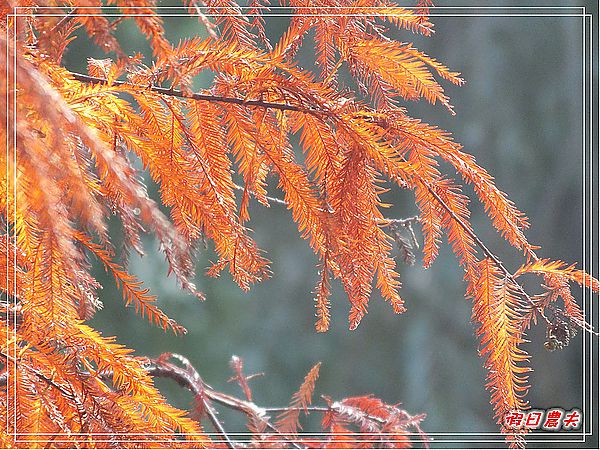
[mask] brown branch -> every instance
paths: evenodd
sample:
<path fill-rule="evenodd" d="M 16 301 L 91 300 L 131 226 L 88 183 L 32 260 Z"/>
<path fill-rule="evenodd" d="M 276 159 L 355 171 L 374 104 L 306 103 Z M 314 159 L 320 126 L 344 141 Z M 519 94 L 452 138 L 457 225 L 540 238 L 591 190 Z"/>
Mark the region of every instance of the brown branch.
<path fill-rule="evenodd" d="M 518 284 L 512 273 L 507 269 L 499 258 L 489 250 L 489 249 L 470 227 L 467 226 L 461 218 L 457 216 L 454 212 L 428 183 L 422 179 L 420 181 L 423 183 L 429 192 L 447 212 L 452 218 L 474 241 L 480 248 L 486 257 L 490 258 L 498 268 L 502 271 L 505 276 L 517 289 L 525 298 L 529 302 L 531 306 L 537 309 L 540 314 L 549 325 L 551 322 L 545 315 L 543 309 L 538 306 L 520 284 Z"/>
<path fill-rule="evenodd" d="M 303 410 L 307 412 L 332 413 L 340 413 L 344 407 L 343 402 L 335 402 L 324 396 L 327 406 L 285 407 L 260 407 L 251 401 L 244 400 L 233 396 L 216 391 L 206 384 L 188 359 L 178 354 L 166 353 L 155 359 L 147 359 L 143 369 L 151 376 L 171 379 L 179 385 L 192 392 L 197 401 L 201 402 L 202 413 L 206 415 L 219 435 L 230 449 L 239 448 L 242 444 L 231 439 L 224 427 L 217 417 L 217 413 L 211 402 L 245 414 L 250 419 L 256 419 L 263 423 L 265 427 L 280 437 L 280 442 L 286 442 L 293 447 L 299 450 L 306 450 L 305 446 L 299 444 L 298 440 L 276 427 L 269 419 L 268 413 L 295 410 Z M 59 391 L 64 396 L 76 402 L 77 406 L 84 410 L 83 406 L 75 397 L 74 393 L 69 392 L 42 373 L 24 363 L 20 362 L 26 369 L 45 382 Z M 428 436 L 420 429 L 419 424 L 424 418 L 424 414 L 413 416 L 404 411 L 397 411 L 402 415 L 405 426 L 412 427 L 422 436 L 424 445 L 427 447 Z M 373 423 L 374 430 L 389 424 L 388 420 L 361 411 L 361 417 Z M 8 382 L 8 374 L 6 370 L 0 374 L 0 386 L 6 386 Z M 107 383 L 111 378 L 111 372 L 107 371 L 98 376 Z M 0 352 L 0 358 L 15 360 Z M 372 442 L 386 442 L 384 438 L 367 441 Z M 79 372 L 84 377 L 92 375 L 88 372 Z M 170 361 L 174 359 L 179 361 L 180 365 Z M 384 431 L 382 427 L 377 433 Z M 359 441 L 366 442 L 366 438 Z"/>
<path fill-rule="evenodd" d="M 250 417 L 258 419 L 265 424 L 267 428 L 279 435 L 297 449 L 305 449 L 299 444 L 276 428 L 268 419 L 266 415 L 266 410 L 249 401 L 245 401 L 232 396 L 215 391 L 207 385 L 204 382 L 194 367 L 190 364 L 188 360 L 180 355 L 172 354 L 165 354 L 157 359 L 149 359 L 149 364 L 146 369 L 150 375 L 173 379 L 181 386 L 186 388 L 203 401 L 203 407 L 214 427 L 225 440 L 229 448 L 235 448 L 235 446 L 218 420 L 215 413 L 207 399 L 226 407 L 242 412 Z M 182 368 L 167 361 L 171 357 L 180 360 L 186 367 Z"/>
<path fill-rule="evenodd" d="M 258 107 L 270 109 L 276 109 L 284 111 L 291 111 L 308 113 L 322 115 L 320 111 L 310 108 L 283 103 L 270 102 L 259 100 L 247 100 L 239 98 L 195 93 L 188 94 L 183 91 L 152 85 L 145 88 L 163 95 L 193 100 L 233 104 L 250 107 Z M 102 78 L 96 77 L 74 72 L 70 72 L 71 76 L 78 81 L 86 83 L 93 83 L 108 84 L 107 80 Z M 111 85 L 120 86 L 129 86 L 143 89 L 143 87 L 125 81 L 115 80 Z"/>
<path fill-rule="evenodd" d="M 494 255 L 478 236 L 467 227 L 462 220 L 454 214 L 436 192 L 434 192 L 430 185 L 421 179 L 421 180 L 428 190 L 459 225 L 466 232 L 471 236 L 486 256 L 490 258 L 494 263 L 515 286 L 528 302 L 532 311 L 538 311 L 549 326 L 552 322 L 544 315 L 544 308 L 548 308 L 555 314 L 561 310 L 555 306 L 548 304 L 542 305 L 535 302 L 516 281 L 513 274 L 505 267 L 500 259 Z M 592 326 L 584 320 L 582 324 L 570 316 L 570 321 L 574 323 L 579 327 L 592 334 L 600 337 L 599 333 L 594 331 Z M 409 135 L 414 138 L 423 140 L 417 135 L 406 130 L 401 130 L 400 133 Z M 430 145 L 435 147 L 442 153 L 443 149 L 438 145 L 424 141 L 424 145 Z M 529 253 L 536 261 L 538 258 L 534 251 L 530 249 Z M 527 324 L 531 321 L 523 317 L 522 322 Z M 401 155 L 401 159 L 405 162 L 407 162 L 405 158 Z"/>
<path fill-rule="evenodd" d="M 150 375 L 172 379 L 181 386 L 191 391 L 197 398 L 206 399 L 223 406 L 243 413 L 252 419 L 258 419 L 269 429 L 295 448 L 301 450 L 306 448 L 281 430 L 269 421 L 268 412 L 280 412 L 292 410 L 302 410 L 321 413 L 336 412 L 342 407 L 343 403 L 327 401 L 328 406 L 286 407 L 259 407 L 255 403 L 222 393 L 214 390 L 203 381 L 196 370 L 186 358 L 180 355 L 167 353 L 156 359 L 149 359 L 146 369 Z M 407 426 L 412 426 L 422 437 L 426 448 L 428 439 L 419 426 L 419 422 L 423 420 L 425 415 L 412 416 L 401 410 Z M 368 414 L 363 412 L 363 417 L 374 424 L 375 428 L 387 425 L 389 422 L 383 418 Z M 234 448 L 235 443 L 229 439 L 226 432 L 218 421 L 211 419 L 219 434 L 226 438 L 230 448 Z M 184 366 L 183 368 L 168 361 L 172 358 L 179 360 Z M 386 440 L 378 438 L 377 442 Z M 210 411 L 206 407 L 205 412 Z"/>
<path fill-rule="evenodd" d="M 217 413 L 208 399 L 210 398 L 207 394 L 207 387 L 197 371 L 186 358 L 180 355 L 167 353 L 162 355 L 157 360 L 150 360 L 152 365 L 145 367 L 149 374 L 161 377 L 170 378 L 191 391 L 195 397 L 202 405 L 202 410 L 207 416 L 215 429 L 221 436 L 228 447 L 232 449 L 236 448 L 234 444 L 229 437 L 223 426 L 217 417 Z M 181 368 L 169 362 L 168 358 L 174 358 L 179 360 L 185 367 Z"/>
<path fill-rule="evenodd" d="M 541 304 L 534 301 L 531 297 L 517 281 L 512 273 L 507 269 L 499 258 L 489 250 L 489 249 L 483 242 L 451 209 L 426 181 L 421 180 L 428 190 L 448 213 L 474 241 L 480 248 L 486 257 L 490 258 L 497 267 L 502 271 L 504 275 L 527 301 L 531 310 L 537 310 L 548 326 L 552 326 L 552 321 L 544 314 L 544 309 L 547 308 L 554 314 L 562 310 L 551 304 Z M 584 320 L 583 325 L 569 316 L 570 321 L 591 334 L 600 337 L 600 333 L 596 332 L 591 325 Z"/>

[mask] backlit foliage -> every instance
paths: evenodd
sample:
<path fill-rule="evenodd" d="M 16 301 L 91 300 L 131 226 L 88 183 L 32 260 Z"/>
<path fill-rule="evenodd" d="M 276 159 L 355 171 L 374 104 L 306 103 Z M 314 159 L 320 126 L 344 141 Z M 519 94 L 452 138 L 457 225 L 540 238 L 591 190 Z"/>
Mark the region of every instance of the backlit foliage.
<path fill-rule="evenodd" d="M 180 286 L 203 300 L 194 283 L 193 251 L 203 239 L 211 243 L 216 259 L 207 274 L 214 277 L 226 270 L 244 291 L 270 275 L 269 261 L 249 230 L 251 200 L 268 207 L 280 196 L 319 261 L 315 295 L 317 332 L 329 329 L 331 281 L 339 280 L 350 302 L 349 327 L 354 330 L 364 318 L 374 285 L 396 314 L 405 311 L 393 252 L 395 234 L 379 196 L 392 187 L 414 191 L 423 237 L 423 265 L 430 267 L 445 235 L 461 265 L 488 374 L 487 385 L 498 423 L 512 408 L 526 408 L 528 357 L 523 348 L 527 329 L 550 312 L 570 326 L 590 329 L 568 286 L 572 281 L 598 292 L 598 282 L 569 264 L 539 258 L 524 234 L 529 221 L 494 183 L 492 177 L 444 131 L 407 115 L 408 101 L 424 100 L 454 113 L 443 84 L 462 85 L 461 75 L 409 44 L 410 34 L 432 35 L 428 0 L 420 0 L 415 8 L 399 8 L 384 0 L 288 0 L 292 20 L 280 40 L 270 41 L 264 27 L 270 9 L 259 0 L 243 8 L 229 0 L 186 1 L 189 14 L 197 16 L 203 35 L 173 44 L 166 39 L 161 18 L 151 0 L 109 0 L 113 9 L 102 9 L 100 0 L 42 2 L 11 0 L 2 4 L 1 71 L 8 79 L 0 84 L 8 108 L 1 108 L 2 136 L 10 151 L 0 157 L 2 188 L 0 206 L 6 229 L 1 238 L 0 288 L 7 294 L 0 334 L 6 378 L 0 416 L 8 427 L 0 437 L 2 446 L 14 445 L 11 432 L 29 433 L 25 445 L 105 447 L 107 440 L 122 446 L 150 445 L 211 446 L 198 422 L 168 405 L 154 386 L 145 360 L 85 324 L 102 305 L 90 267 L 94 261 L 101 263 L 120 287 L 124 302 L 163 329 L 183 334 L 186 330 L 159 309 L 157 299 L 126 269 L 126 251 L 141 251 L 141 234 L 148 232 L 156 237 Z M 372 397 L 330 401 L 323 425 L 351 445 L 353 428 L 364 433 L 388 433 L 408 445 L 408 429 L 419 421 Z M 460 182 L 471 185 L 498 233 L 524 256 L 523 266 L 513 275 L 476 235 L 470 223 L 469 201 Z M 76 31 L 86 34 L 106 53 L 106 59 L 88 59 L 88 74 L 71 73 L 60 62 Z M 299 429 L 298 416 L 309 406 L 319 366 L 315 366 L 277 423 L 290 446 Z M 121 20 L 134 21 L 151 45 L 152 58 L 125 54 L 112 31 Z M 134 162 L 138 160 L 160 189 L 160 202 L 169 210 L 169 218 L 150 197 Z M 110 216 L 119 219 L 126 240 L 124 256 L 114 249 L 106 228 Z M 542 275 L 544 293 L 530 297 L 518 283 L 523 274 Z M 303 69 L 295 58 L 301 46 L 314 47 L 316 69 Z M 206 72 L 215 76 L 210 89 L 194 92 L 193 79 Z M 200 414 L 210 418 L 210 402 L 199 396 Z M 313 441 L 306 446 L 344 446 L 344 442 Z M 389 38 L 388 30 L 398 30 L 405 43 Z M 265 436 L 255 420 L 255 445 Z M 270 191 L 270 178 L 276 178 L 281 195 Z M 508 435 L 511 445 L 522 445 L 521 436 Z M 445 173 L 439 162 L 449 163 L 456 174 Z M 343 69 L 350 73 L 352 82 L 339 75 Z"/>

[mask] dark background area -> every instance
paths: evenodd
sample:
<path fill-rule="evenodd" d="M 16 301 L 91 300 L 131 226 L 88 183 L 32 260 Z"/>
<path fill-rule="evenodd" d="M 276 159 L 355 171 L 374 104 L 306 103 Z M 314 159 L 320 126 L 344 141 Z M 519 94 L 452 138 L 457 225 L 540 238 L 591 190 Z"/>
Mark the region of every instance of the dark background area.
<path fill-rule="evenodd" d="M 190 331 L 185 337 L 175 337 L 153 327 L 123 305 L 111 280 L 99 268 L 98 277 L 105 287 L 100 295 L 106 306 L 93 320 L 94 327 L 135 349 L 138 355 L 158 356 L 161 352 L 178 352 L 188 357 L 208 383 L 218 389 L 239 393 L 236 386 L 227 383 L 230 373 L 228 362 L 233 353 L 244 359 L 248 373 L 266 372 L 252 382 L 255 401 L 260 405 L 284 406 L 314 362 L 323 361 L 316 392 L 336 398 L 371 393 L 390 403 L 401 402 L 410 413 L 427 412 L 424 428 L 430 432 L 497 432 L 484 384 L 486 374 L 477 351 L 470 301 L 465 300 L 461 271 L 445 241 L 437 261 L 428 271 L 416 266 L 399 265 L 408 312 L 397 317 L 377 293 L 372 296 L 369 313 L 355 332 L 347 330 L 348 303 L 340 286 L 334 285 L 331 331 L 318 335 L 314 330 L 313 289 L 317 280 L 316 260 L 307 243 L 301 239 L 288 211 L 275 204 L 269 209 L 252 204 L 254 237 L 272 261 L 273 277 L 244 294 L 227 275 L 212 280 L 203 274 L 213 256 L 209 251 L 199 251 L 197 284 L 208 299 L 202 303 L 180 291 L 173 279 L 166 279 L 167 266 L 154 241 L 147 241 L 145 258 L 131 257 L 130 267 L 160 299 L 160 307 Z M 582 17 L 450 17 L 435 9 L 435 35 L 427 39 L 402 30 L 395 37 L 411 43 L 463 75 L 467 82 L 462 88 L 445 84 L 457 116 L 450 116 L 445 109 L 422 102 L 405 104 L 410 114 L 449 131 L 495 177 L 497 183 L 531 219 L 532 227 L 527 233 L 531 242 L 543 246 L 538 255 L 573 262 L 582 261 L 582 141 Z M 544 349 L 545 327 L 538 325 L 529 336 L 528 352 L 532 355 L 529 399 L 532 407 L 582 407 L 582 334 L 578 335 L 567 349 L 551 353 Z M 482 238 L 512 269 L 517 269 L 521 258 L 494 232 L 477 201 L 472 206 L 474 227 Z M 393 190 L 383 198 L 394 205 L 385 215 L 400 218 L 417 214 L 412 194 Z M 82 38 L 76 41 L 65 62 L 68 67 L 84 71 L 86 56 L 104 57 L 101 52 Z M 190 18 L 166 18 L 166 25 L 171 41 L 204 32 L 203 27 Z M 127 50 L 147 49 L 135 26 L 125 20 L 118 29 Z M 159 381 L 160 388 L 178 406 L 187 408 L 192 400 L 188 394 L 169 382 Z M 268 19 L 268 32 L 277 38 L 286 26 L 286 18 Z M 242 429 L 242 422 L 226 414 L 229 429 Z M 305 62 L 314 55 L 308 39 L 302 53 Z M 497 1 L 487 6 L 521 6 L 523 2 Z M 575 2 L 545 2 L 549 5 L 582 5 Z M 198 79 L 198 88 L 206 84 L 206 79 Z M 451 2 L 439 2 L 439 6 L 454 6 Z"/>

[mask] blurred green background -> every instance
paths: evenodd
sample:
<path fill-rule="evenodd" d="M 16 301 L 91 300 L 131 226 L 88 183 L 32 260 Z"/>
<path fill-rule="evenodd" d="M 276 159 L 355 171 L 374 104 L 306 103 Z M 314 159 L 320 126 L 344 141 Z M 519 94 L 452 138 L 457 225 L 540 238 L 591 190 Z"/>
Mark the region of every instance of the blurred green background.
<path fill-rule="evenodd" d="M 252 226 L 256 240 L 272 261 L 273 277 L 244 294 L 226 275 L 214 280 L 203 275 L 213 255 L 199 251 L 197 284 L 208 300 L 200 302 L 180 291 L 173 279 L 166 279 L 167 266 L 154 241 L 148 240 L 145 258 L 131 257 L 130 267 L 160 299 L 160 307 L 190 331 L 185 337 L 175 337 L 149 325 L 122 304 L 111 280 L 99 269 L 96 274 L 105 287 L 101 293 L 105 306 L 91 322 L 106 335 L 114 335 L 141 355 L 157 356 L 163 352 L 178 352 L 188 357 L 208 383 L 219 389 L 239 394 L 237 387 L 227 383 L 231 354 L 242 356 L 248 373 L 266 372 L 252 382 L 256 403 L 278 407 L 287 403 L 308 370 L 317 361 L 323 362 L 316 392 L 336 398 L 371 393 L 391 403 L 401 402 L 410 413 L 427 412 L 424 428 L 430 432 L 497 432 L 488 395 L 484 388 L 485 371 L 476 350 L 478 344 L 470 321 L 471 305 L 464 297 L 462 274 L 445 242 L 437 261 L 429 270 L 399 264 L 408 312 L 398 316 L 374 293 L 368 314 L 355 332 L 347 329 L 348 302 L 338 284 L 333 291 L 332 328 L 326 335 L 314 332 L 313 289 L 317 280 L 316 261 L 306 241 L 301 240 L 288 212 L 276 204 L 269 209 L 252 204 Z M 463 87 L 446 86 L 457 114 L 451 117 L 446 110 L 423 103 L 406 104 L 410 114 L 447 129 L 495 176 L 497 183 L 530 218 L 533 225 L 527 234 L 531 242 L 544 245 L 539 254 L 571 262 L 582 261 L 582 18 L 573 17 L 432 17 L 437 33 L 428 39 L 405 32 L 396 33 L 400 40 L 410 43 L 463 74 L 467 82 Z M 582 407 L 582 338 L 580 333 L 566 350 L 552 353 L 543 348 L 545 328 L 539 325 L 531 334 L 527 349 L 532 355 L 530 403 L 535 407 Z M 473 221 L 480 236 L 514 270 L 521 260 L 493 231 L 477 202 L 473 206 Z M 82 72 L 87 56 L 104 57 L 98 49 L 82 38 L 74 42 L 64 64 Z M 390 217 L 407 217 L 417 213 L 412 195 L 392 190 L 384 199 L 395 205 L 385 213 Z M 204 32 L 203 27 L 189 18 L 164 18 L 171 41 Z M 126 20 L 117 29 L 126 50 L 136 51 L 148 49 L 134 26 Z M 191 401 L 189 394 L 169 382 L 159 381 L 160 388 L 177 405 L 186 409 Z M 271 17 L 266 25 L 271 36 L 279 37 L 288 19 Z M 226 413 L 228 429 L 242 429 L 242 422 Z M 314 53 L 307 40 L 301 56 L 306 65 Z M 498 0 L 487 6 L 515 6 L 523 3 Z M 582 5 L 562 1 L 546 5 Z M 453 6 L 451 2 L 439 2 L 439 6 Z"/>

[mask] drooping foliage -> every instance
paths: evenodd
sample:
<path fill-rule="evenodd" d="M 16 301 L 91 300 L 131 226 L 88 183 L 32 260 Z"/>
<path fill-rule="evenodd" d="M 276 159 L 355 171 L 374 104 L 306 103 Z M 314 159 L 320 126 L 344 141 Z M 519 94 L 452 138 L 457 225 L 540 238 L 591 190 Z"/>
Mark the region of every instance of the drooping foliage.
<path fill-rule="evenodd" d="M 423 263 L 426 268 L 435 261 L 442 238 L 446 236 L 462 268 L 488 374 L 487 384 L 498 423 L 510 409 L 526 407 L 528 356 L 522 348 L 528 327 L 541 318 L 553 326 L 544 311 L 561 318 L 565 327 L 590 329 L 568 286 L 573 281 L 598 292 L 598 282 L 573 266 L 539 258 L 523 233 L 529 225 L 527 218 L 494 183 L 493 178 L 443 130 L 408 116 L 409 101 L 424 100 L 454 113 L 443 84 L 463 84 L 461 76 L 410 44 L 410 33 L 431 36 L 430 1 L 420 1 L 415 8 L 400 8 L 385 0 L 290 0 L 291 21 L 284 35 L 272 42 L 266 34 L 269 6 L 257 0 L 243 8 L 230 0 L 186 1 L 187 12 L 199 19 L 200 36 L 173 44 L 166 39 L 160 15 L 152 0 L 109 1 L 109 11 L 97 1 L 10 1 L 3 3 L 2 68 L 6 80 L 0 86 L 7 108 L 1 108 L 2 136 L 10 151 L 1 157 L 2 182 L 1 211 L 6 228 L 2 235 L 0 282 L 7 299 L 1 328 L 2 358 L 9 383 L 5 383 L 1 417 L 8 425 L 1 437 L 6 446 L 15 430 L 53 437 L 38 444 L 103 446 L 102 432 L 119 445 L 156 444 L 163 441 L 147 434 L 160 433 L 174 445 L 210 445 L 199 424 L 166 403 L 154 386 L 144 361 L 84 323 L 103 305 L 89 267 L 97 260 L 120 286 L 124 302 L 161 327 L 182 334 L 186 330 L 159 309 L 157 300 L 126 268 L 124 257 L 129 250 L 141 252 L 141 234 L 153 233 L 181 287 L 203 299 L 194 284 L 193 251 L 203 239 L 211 243 L 216 260 L 206 273 L 214 277 L 226 270 L 244 291 L 270 275 L 269 260 L 251 236 L 249 203 L 284 203 L 318 259 L 316 297 L 317 331 L 326 332 L 330 323 L 329 301 L 332 280 L 340 281 L 350 302 L 349 325 L 354 330 L 364 318 L 374 286 L 397 314 L 406 310 L 393 254 L 394 222 L 383 214 L 382 192 L 393 187 L 414 191 L 423 237 Z M 326 428 L 346 437 L 349 423 L 359 423 L 360 432 L 390 432 L 405 436 L 406 424 L 396 411 L 372 398 L 331 402 Z M 479 238 L 470 223 L 469 202 L 460 181 L 471 186 L 499 234 L 525 256 L 523 266 L 513 275 Z M 106 53 L 106 59 L 88 59 L 88 74 L 73 73 L 62 65 L 63 54 L 80 29 Z M 152 56 L 126 55 L 113 32 L 122 20 L 133 20 L 151 44 Z M 297 433 L 299 412 L 308 406 L 319 366 L 315 367 L 281 419 L 282 432 L 293 437 Z M 160 200 L 168 215 L 149 196 L 133 161 L 139 160 L 160 190 Z M 545 294 L 529 296 L 517 279 L 527 273 L 543 275 Z M 107 230 L 107 219 L 117 218 L 123 229 L 126 252 L 116 251 Z M 302 68 L 296 58 L 301 46 L 314 47 L 316 70 Z M 215 76 L 211 88 L 195 93 L 193 79 L 205 72 Z M 370 431 L 370 417 L 378 417 L 382 427 Z M 389 29 L 398 30 L 405 42 L 389 38 Z M 277 180 L 281 198 L 272 192 L 270 179 Z M 448 163 L 456 173 L 444 173 L 442 162 Z M 210 414 L 210 404 L 202 401 L 204 414 Z M 510 443 L 520 445 L 521 439 L 511 435 Z M 353 81 L 339 75 L 346 68 Z"/>

